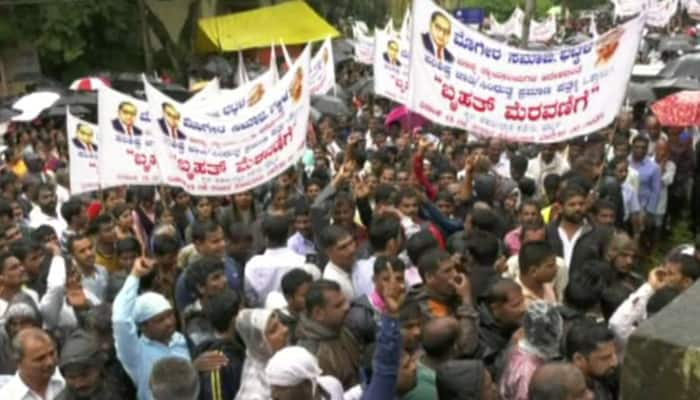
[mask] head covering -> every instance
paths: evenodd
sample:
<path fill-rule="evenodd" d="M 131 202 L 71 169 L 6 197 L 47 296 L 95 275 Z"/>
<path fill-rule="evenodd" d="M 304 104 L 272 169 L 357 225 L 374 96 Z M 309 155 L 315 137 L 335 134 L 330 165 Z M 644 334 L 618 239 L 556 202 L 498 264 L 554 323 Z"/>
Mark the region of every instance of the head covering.
<path fill-rule="evenodd" d="M 172 309 L 172 306 L 164 296 L 158 293 L 152 292 L 148 292 L 141 295 L 136 299 L 136 303 L 134 309 L 134 319 L 137 324 L 144 322 L 164 312 Z"/>
<path fill-rule="evenodd" d="M 236 319 L 236 329 L 240 336 L 246 346 L 246 351 L 249 356 L 261 361 L 266 361 L 273 355 L 266 340 L 264 334 L 267 323 L 269 319 L 273 314 L 273 310 L 263 309 L 248 309 L 240 312 Z"/>
<path fill-rule="evenodd" d="M 436 386 L 439 399 L 468 400 L 478 400 L 481 398 L 484 370 L 483 362 L 478 360 L 452 360 L 440 365 L 436 371 Z"/>
<path fill-rule="evenodd" d="M 563 320 L 560 314 L 554 305 L 541 301 L 537 301 L 530 304 L 525 315 L 523 322 L 523 327 L 525 335 L 523 346 L 527 349 L 546 359 L 552 359 L 559 356 L 560 344 L 563 333 Z"/>
<path fill-rule="evenodd" d="M 265 372 L 268 382 L 271 386 L 291 387 L 306 381 L 311 381 L 314 386 L 317 378 L 321 376 L 322 371 L 318 364 L 316 357 L 303 347 L 295 346 L 290 346 L 279 351 L 269 359 Z"/>
<path fill-rule="evenodd" d="M 79 365 L 84 366 L 96 365 L 102 362 L 99 352 L 99 346 L 96 338 L 84 330 L 78 329 L 71 333 L 66 340 L 61 352 L 59 360 L 59 368 L 65 368 L 70 365 Z"/>

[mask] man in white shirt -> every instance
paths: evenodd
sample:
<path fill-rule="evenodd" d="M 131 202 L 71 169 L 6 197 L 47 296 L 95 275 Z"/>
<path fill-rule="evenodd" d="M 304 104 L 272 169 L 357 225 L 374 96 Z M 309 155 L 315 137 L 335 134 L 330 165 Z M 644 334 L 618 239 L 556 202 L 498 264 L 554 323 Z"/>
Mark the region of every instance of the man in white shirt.
<path fill-rule="evenodd" d="M 320 238 L 320 245 L 324 250 L 329 259 L 323 273 L 323 278 L 329 280 L 337 282 L 340 286 L 343 293 L 347 299 L 354 299 L 359 293 L 356 263 L 357 244 L 351 234 L 345 229 L 337 225 L 332 225 L 325 228 L 322 232 Z"/>
<path fill-rule="evenodd" d="M 46 183 L 41 183 L 37 191 L 37 197 L 35 201 L 37 205 L 32 209 L 29 215 L 29 219 L 30 227 L 34 229 L 42 225 L 50 225 L 54 230 L 59 238 L 63 236 L 63 232 L 67 227 L 67 223 L 57 214 L 57 198 L 55 189 L 53 185 Z"/>
<path fill-rule="evenodd" d="M 492 170 L 495 174 L 504 178 L 511 178 L 510 167 L 510 160 L 504 152 L 504 145 L 502 141 L 498 139 L 492 139 L 489 143 L 487 151 L 488 156 L 492 164 Z"/>
<path fill-rule="evenodd" d="M 0 253 L 0 286 L 3 290 L 0 293 L 0 323 L 4 322 L 4 315 L 12 300 L 17 299 L 21 299 L 38 307 L 39 300 L 36 292 L 23 286 L 26 281 L 27 276 L 23 266 L 19 260 L 7 251 Z"/>
<path fill-rule="evenodd" d="M 320 278 L 320 271 L 312 265 L 306 263 L 306 258 L 286 246 L 290 220 L 285 216 L 266 216 L 262 223 L 262 229 L 267 241 L 267 247 L 263 254 L 254 256 L 247 262 L 244 275 L 245 279 L 244 284 L 245 296 L 251 307 L 262 307 L 267 297 L 271 292 L 280 291 L 280 283 L 283 275 L 295 268 L 303 269 L 316 279 Z"/>
<path fill-rule="evenodd" d="M 544 194 L 544 179 L 546 176 L 551 174 L 562 175 L 567 172 L 570 168 L 569 164 L 564 157 L 556 153 L 555 145 L 551 144 L 545 144 L 542 148 L 537 157 L 529 160 L 527 169 L 526 176 L 535 180 L 536 187 L 543 191 L 539 194 Z"/>
<path fill-rule="evenodd" d="M 15 350 L 18 356 L 18 367 L 17 372 L 7 384 L 0 389 L 0 399 L 15 400 L 55 400 L 65 387 L 65 381 L 56 367 L 57 363 L 57 353 L 55 344 L 48 334 L 37 328 L 28 328 L 21 331 L 16 338 L 16 343 L 20 344 Z"/>
<path fill-rule="evenodd" d="M 396 256 L 400 253 L 403 241 L 403 232 L 401 223 L 397 217 L 393 216 L 379 216 L 374 218 L 369 231 L 369 240 L 374 253 L 370 258 L 358 261 L 355 273 L 356 278 L 355 281 L 358 296 L 368 295 L 374 291 L 374 285 L 373 281 L 374 271 L 374 264 L 378 256 Z"/>

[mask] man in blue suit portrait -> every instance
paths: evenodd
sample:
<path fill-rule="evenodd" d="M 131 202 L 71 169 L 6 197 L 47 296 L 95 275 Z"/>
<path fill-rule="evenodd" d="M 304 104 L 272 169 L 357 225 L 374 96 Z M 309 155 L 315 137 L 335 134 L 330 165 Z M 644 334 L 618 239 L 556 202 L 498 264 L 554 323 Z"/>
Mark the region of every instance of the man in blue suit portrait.
<path fill-rule="evenodd" d="M 447 47 L 450 40 L 451 32 L 451 23 L 449 19 L 444 13 L 438 11 L 431 14 L 430 31 L 422 34 L 422 39 L 425 49 L 433 55 L 440 61 L 450 63 L 454 62 L 454 57 Z"/>
<path fill-rule="evenodd" d="M 173 104 L 166 102 L 162 104 L 163 118 L 158 119 L 159 125 L 163 134 L 170 137 L 175 140 L 182 140 L 186 138 L 185 134 L 179 129 L 179 126 L 181 118 L 181 114 L 177 110 Z"/>

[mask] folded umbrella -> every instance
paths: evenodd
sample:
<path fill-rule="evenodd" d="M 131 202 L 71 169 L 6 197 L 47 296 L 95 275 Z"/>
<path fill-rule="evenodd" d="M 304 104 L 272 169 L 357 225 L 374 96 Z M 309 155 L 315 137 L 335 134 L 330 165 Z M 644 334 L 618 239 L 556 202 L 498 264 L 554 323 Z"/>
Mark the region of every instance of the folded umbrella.
<path fill-rule="evenodd" d="M 665 126 L 683 127 L 700 125 L 700 91 L 682 91 L 662 99 L 653 104 L 651 108 L 654 114 L 658 118 L 660 125 Z"/>

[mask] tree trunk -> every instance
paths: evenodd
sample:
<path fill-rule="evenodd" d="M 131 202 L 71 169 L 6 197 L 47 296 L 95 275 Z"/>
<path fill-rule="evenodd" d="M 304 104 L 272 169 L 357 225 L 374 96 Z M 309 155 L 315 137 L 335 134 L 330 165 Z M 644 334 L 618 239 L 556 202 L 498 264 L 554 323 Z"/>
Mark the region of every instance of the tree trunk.
<path fill-rule="evenodd" d="M 536 0 L 526 0 L 525 5 L 525 13 L 522 32 L 522 42 L 521 44 L 523 48 L 529 48 L 529 38 L 531 22 L 534 14 Z"/>
<path fill-rule="evenodd" d="M 139 18 L 143 45 L 145 70 L 147 74 L 154 72 L 153 64 L 153 60 L 152 49 L 146 15 L 145 4 L 145 0 L 138 0 Z"/>

